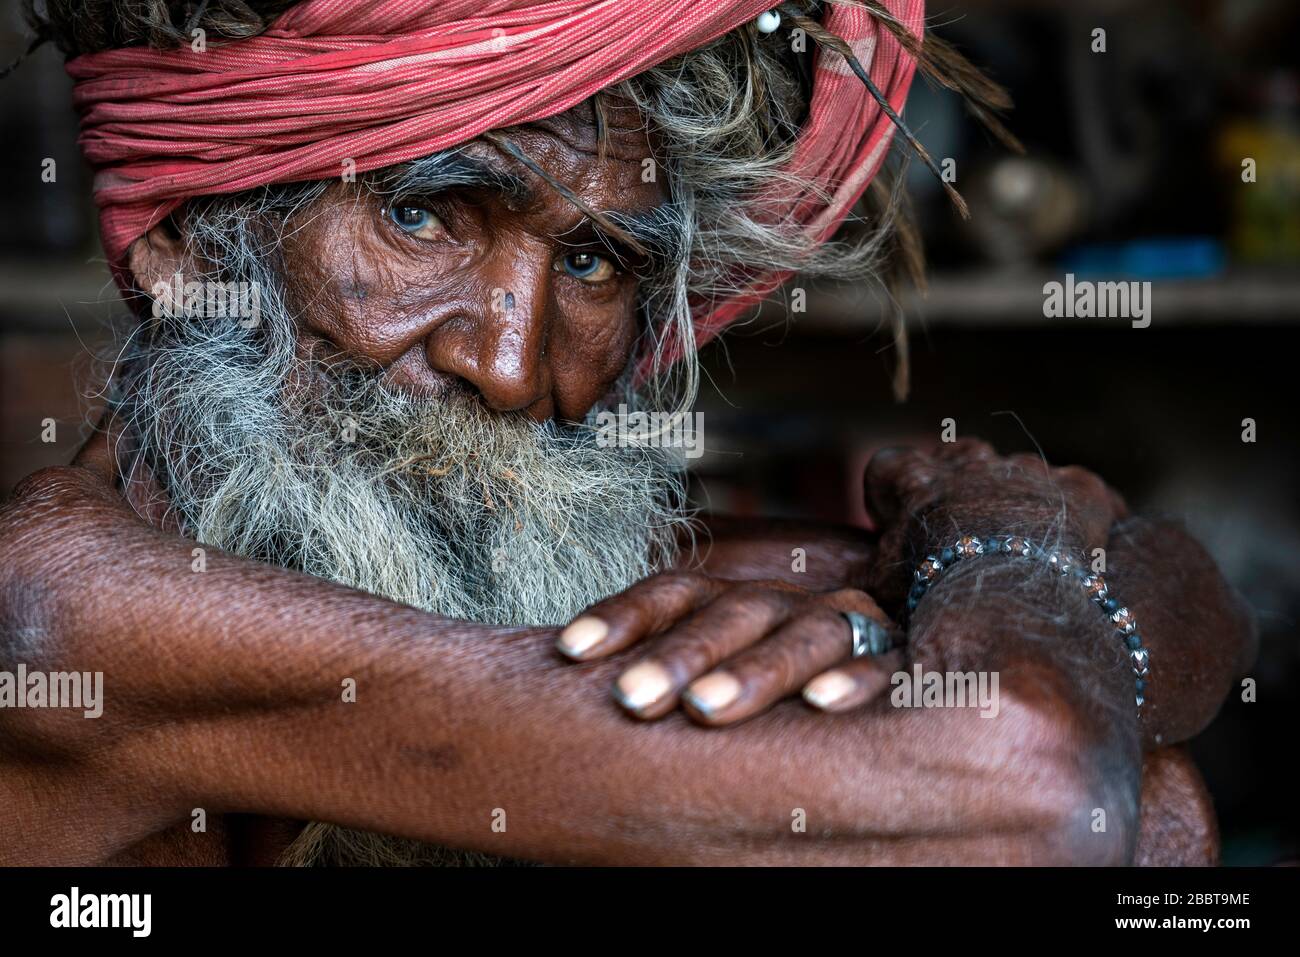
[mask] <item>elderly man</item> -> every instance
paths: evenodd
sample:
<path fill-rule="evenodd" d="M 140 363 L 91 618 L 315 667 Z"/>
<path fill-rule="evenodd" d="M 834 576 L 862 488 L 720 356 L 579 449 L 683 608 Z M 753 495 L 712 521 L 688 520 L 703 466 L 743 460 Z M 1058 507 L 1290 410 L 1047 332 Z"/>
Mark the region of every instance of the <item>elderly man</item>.
<path fill-rule="evenodd" d="M 679 460 L 653 442 L 613 442 L 593 424 L 616 408 L 684 413 L 696 391 L 695 348 L 789 275 L 870 279 L 889 223 L 862 242 L 825 242 L 879 170 L 917 59 L 933 67 L 917 0 L 884 3 L 570 2 L 392 0 L 157 4 L 50 2 L 33 22 L 69 56 L 108 256 L 133 313 L 103 426 L 73 464 L 26 479 L 0 514 L 0 660 L 6 670 L 104 672 L 103 716 L 57 709 L 0 710 L 0 853 L 7 863 L 429 863 L 500 859 L 561 863 L 1092 863 L 1213 861 L 1216 841 L 1206 792 L 1177 745 L 1203 728 L 1252 650 L 1249 620 L 1205 553 L 1176 528 L 1127 518 L 1121 499 L 1089 472 L 996 454 L 976 441 L 877 455 L 864 486 L 881 531 L 686 518 Z M 902 666 L 998 676 L 997 708 L 901 708 L 880 692 Z M 1106 577 L 1089 566 L 1105 547 Z"/>

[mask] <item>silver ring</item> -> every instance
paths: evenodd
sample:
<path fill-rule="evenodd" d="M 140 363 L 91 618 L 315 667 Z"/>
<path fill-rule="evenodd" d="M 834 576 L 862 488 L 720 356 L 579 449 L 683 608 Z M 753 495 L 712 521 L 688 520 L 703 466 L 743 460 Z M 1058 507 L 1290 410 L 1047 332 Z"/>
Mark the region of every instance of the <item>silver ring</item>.
<path fill-rule="evenodd" d="M 851 654 L 853 658 L 885 654 L 894 646 L 890 632 L 886 627 L 862 614 L 850 611 L 840 613 L 849 624 L 852 631 L 852 649 Z"/>

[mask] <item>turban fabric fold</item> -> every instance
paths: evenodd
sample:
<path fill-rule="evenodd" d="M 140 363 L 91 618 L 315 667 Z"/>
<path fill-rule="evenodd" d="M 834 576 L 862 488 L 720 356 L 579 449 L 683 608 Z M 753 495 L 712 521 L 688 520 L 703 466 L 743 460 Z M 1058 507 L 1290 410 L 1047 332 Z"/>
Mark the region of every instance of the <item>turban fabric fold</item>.
<path fill-rule="evenodd" d="M 711 41 L 769 10 L 773 0 L 305 0 L 286 11 L 260 36 L 171 50 L 129 47 L 80 56 L 67 63 L 81 120 L 81 147 L 95 174 L 94 189 L 103 243 L 118 282 L 126 288 L 125 256 L 131 244 L 191 197 L 232 193 L 267 184 L 330 178 L 406 162 L 473 139 L 488 130 L 531 122 L 566 111 L 606 87 Z M 783 215 L 819 243 L 830 237 L 880 168 L 893 133 L 893 124 L 840 55 L 820 48 L 815 55 L 810 112 L 796 142 L 792 169 L 827 193 L 773 196 Z M 846 41 L 895 110 L 901 110 L 916 63 L 865 8 L 828 3 L 822 24 Z M 746 292 L 724 302 L 702 304 L 694 317 L 698 346 L 783 282 L 789 274 L 745 276 Z M 923 28 L 923 0 L 886 0 L 883 5 L 918 38 Z"/>

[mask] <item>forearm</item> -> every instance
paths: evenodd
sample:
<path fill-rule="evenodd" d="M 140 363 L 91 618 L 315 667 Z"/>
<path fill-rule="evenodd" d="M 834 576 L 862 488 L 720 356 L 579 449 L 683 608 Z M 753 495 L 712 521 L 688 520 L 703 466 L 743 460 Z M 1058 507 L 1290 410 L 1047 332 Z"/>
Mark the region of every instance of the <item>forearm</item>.
<path fill-rule="evenodd" d="M 418 679 L 406 693 L 385 694 L 369 715 L 348 716 L 338 705 L 321 706 L 292 726 L 292 739 L 271 721 L 249 724 L 254 753 L 272 753 L 276 771 L 255 767 L 231 778 L 227 754 L 248 741 L 240 730 L 213 747 L 204 787 L 237 788 L 223 798 L 226 808 L 320 819 L 510 857 L 555 863 L 620 864 L 760 863 L 833 864 L 1071 860 L 1085 821 L 1082 776 L 1068 749 L 1053 753 L 1043 717 L 1009 699 L 1004 723 L 995 728 L 972 713 L 886 712 L 827 719 L 791 702 L 721 735 L 696 727 L 678 715 L 650 727 L 618 715 L 607 697 L 617 662 L 571 669 L 555 663 L 550 633 L 527 633 L 500 639 L 464 680 L 449 681 L 445 695 L 430 694 Z M 432 643 L 423 656 L 427 670 L 438 669 L 448 651 Z M 950 840 L 957 833 L 982 835 L 962 853 Z M 492 830 L 494 814 L 504 813 L 505 833 Z M 1067 834 L 1067 815 L 1080 822 L 1077 833 Z M 385 729 L 380 741 L 365 724 Z"/>
<path fill-rule="evenodd" d="M 1082 593 L 1045 568 L 1001 555 L 962 563 L 951 567 L 922 600 L 909 621 L 908 648 L 911 659 L 927 671 L 995 674 L 1004 697 L 1008 688 L 1025 704 L 1051 716 L 1051 724 L 1068 732 L 1062 760 L 1074 760 L 1093 804 L 1077 809 L 1079 834 L 1087 836 L 1081 851 L 1088 859 L 1129 860 L 1136 835 L 1140 767 L 1139 732 L 1127 654 L 1098 609 Z M 1106 811 L 1107 830 L 1100 834 L 1090 831 L 1095 807 Z"/>
<path fill-rule="evenodd" d="M 210 552 L 206 572 L 191 572 L 191 543 L 121 520 L 109 498 L 53 522 L 8 522 L 6 541 L 30 556 L 7 573 L 5 588 L 28 588 L 40 570 L 52 581 L 42 640 L 6 649 L 35 668 L 103 670 L 106 714 L 94 722 L 60 711 L 5 719 L 5 756 L 24 750 L 28 760 L 6 762 L 4 845 L 8 861 L 93 861 L 199 808 L 326 820 L 449 845 L 544 861 L 853 863 L 926 860 L 957 830 L 990 835 L 977 859 L 1051 860 L 1067 841 L 1065 812 L 1087 802 L 1074 767 L 1060 764 L 1051 718 L 1010 703 L 996 727 L 976 715 L 897 712 L 828 718 L 791 704 L 722 735 L 674 719 L 653 727 L 629 721 L 609 705 L 608 688 L 618 661 L 576 667 L 559 664 L 548 631 L 504 632 L 440 619 L 322 581 Z M 59 587 L 92 581 L 73 602 L 58 598 Z M 346 678 L 356 680 L 356 703 L 342 699 Z M 808 817 L 805 832 L 791 828 L 797 808 Z M 492 829 L 496 808 L 506 813 L 505 832 Z M 60 805 L 40 804 L 55 782 Z"/>
<path fill-rule="evenodd" d="M 1153 663 L 1140 722 L 1134 722 L 1131 672 L 1101 610 L 1037 566 L 1004 557 L 957 564 L 920 604 L 913 619 L 911 643 L 928 668 L 993 669 L 1036 682 L 1044 695 L 1079 716 L 1081 738 L 1091 741 L 1091 768 L 1110 770 L 1091 786 L 1109 832 L 1122 827 L 1125 846 L 1134 827 L 1131 740 L 1135 723 L 1147 748 L 1141 773 L 1141 818 L 1134 863 L 1203 864 L 1217 860 L 1217 836 L 1208 795 L 1188 758 L 1156 746 L 1159 728 L 1182 725 L 1184 735 L 1192 735 L 1220 704 L 1226 683 L 1253 651 L 1249 621 L 1206 553 L 1177 526 L 1135 520 L 1121 525 L 1107 547 L 1107 577 L 1113 591 L 1136 613 Z M 1051 673 L 1031 678 L 1047 658 Z"/>

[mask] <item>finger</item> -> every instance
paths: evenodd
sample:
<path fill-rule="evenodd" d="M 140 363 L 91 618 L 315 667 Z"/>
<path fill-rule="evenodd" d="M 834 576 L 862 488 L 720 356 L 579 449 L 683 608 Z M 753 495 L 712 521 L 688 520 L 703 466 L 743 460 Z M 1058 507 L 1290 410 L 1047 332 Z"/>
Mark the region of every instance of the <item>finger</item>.
<path fill-rule="evenodd" d="M 865 504 L 880 526 L 891 524 L 904 512 L 914 507 L 937 478 L 937 471 L 927 457 L 912 449 L 902 448 L 885 448 L 876 453 L 869 462 L 864 475 Z"/>
<path fill-rule="evenodd" d="M 993 446 L 987 442 L 976 438 L 959 438 L 954 441 L 940 443 L 936 452 L 936 457 L 951 464 L 958 464 L 975 461 L 990 461 L 997 458 L 997 453 Z"/>
<path fill-rule="evenodd" d="M 874 620 L 893 631 L 896 626 L 871 595 L 858 589 L 844 588 L 818 596 L 817 603 L 825 606 L 836 612 L 858 612 Z"/>
<path fill-rule="evenodd" d="M 1008 472 L 1019 471 L 1035 476 L 1050 477 L 1051 473 L 1051 468 L 1045 459 L 1037 453 L 1021 452 L 1009 455 L 1004 459 L 1008 466 Z"/>
<path fill-rule="evenodd" d="M 795 605 L 790 593 L 762 585 L 735 587 L 689 617 L 672 626 L 657 640 L 650 656 L 626 670 L 615 683 L 614 696 L 624 708 L 638 717 L 649 720 L 661 717 L 677 708 L 681 691 L 690 683 L 736 653 L 755 644 L 788 619 Z"/>
<path fill-rule="evenodd" d="M 1112 524 L 1122 512 L 1117 512 L 1117 505 L 1122 508 L 1123 502 L 1098 475 L 1084 468 L 1076 466 L 1066 466 L 1054 470 L 1053 477 L 1060 489 L 1075 506 L 1075 518 L 1090 534 L 1089 547 L 1105 544 Z"/>
<path fill-rule="evenodd" d="M 90 437 L 73 459 L 72 464 L 90 470 L 106 481 L 113 482 L 117 477 L 116 459 L 113 453 L 114 437 L 109 430 L 112 425 L 110 413 L 104 412 Z"/>
<path fill-rule="evenodd" d="M 733 723 L 753 716 L 777 701 L 794 693 L 815 675 L 848 658 L 851 650 L 851 629 L 842 616 L 827 609 L 819 609 L 788 622 L 765 640 L 691 683 L 682 694 L 682 706 L 693 719 L 705 724 L 715 726 Z"/>
<path fill-rule="evenodd" d="M 1129 517 L 1129 508 L 1126 500 L 1122 494 L 1113 488 L 1108 487 L 1111 498 L 1115 521 L 1121 521 Z"/>
<path fill-rule="evenodd" d="M 668 572 L 643 580 L 624 591 L 595 604 L 569 624 L 561 633 L 557 641 L 558 651 L 572 659 L 582 661 L 605 656 L 621 650 L 650 635 L 657 633 L 711 600 L 727 583 L 698 574 L 685 572 Z"/>
<path fill-rule="evenodd" d="M 904 661 L 902 650 L 896 649 L 883 655 L 854 659 L 818 675 L 803 687 L 802 696 L 807 703 L 820 710 L 831 713 L 837 713 L 863 707 L 875 700 L 890 685 L 892 675 L 902 668 Z"/>
<path fill-rule="evenodd" d="M 836 609 L 821 605 L 808 612 L 792 618 L 761 642 L 739 653 L 717 668 L 692 682 L 682 694 L 682 705 L 692 717 L 705 724 L 721 725 L 743 720 L 766 709 L 776 702 L 797 692 L 816 675 L 848 659 L 852 650 L 852 627 Z M 855 610 L 886 623 L 887 619 L 871 599 L 863 594 L 864 601 Z"/>

